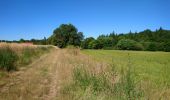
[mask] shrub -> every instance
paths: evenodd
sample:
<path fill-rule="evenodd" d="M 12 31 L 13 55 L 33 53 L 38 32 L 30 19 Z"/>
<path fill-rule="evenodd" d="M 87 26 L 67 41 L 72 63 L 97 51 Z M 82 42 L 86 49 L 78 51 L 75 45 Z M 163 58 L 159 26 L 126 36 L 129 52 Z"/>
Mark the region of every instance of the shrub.
<path fill-rule="evenodd" d="M 4 70 L 10 71 L 11 70 L 16 70 L 16 63 L 18 59 L 18 55 L 9 47 L 4 47 L 0 49 L 0 68 Z"/>
<path fill-rule="evenodd" d="M 168 42 L 164 44 L 164 51 L 169 52 L 170 52 L 170 42 Z"/>
<path fill-rule="evenodd" d="M 143 46 L 139 43 L 133 40 L 127 39 L 121 39 L 117 44 L 117 48 L 121 50 L 143 50 Z"/>
<path fill-rule="evenodd" d="M 146 50 L 151 51 L 157 51 L 157 44 L 153 42 L 150 42 Z"/>
<path fill-rule="evenodd" d="M 165 47 L 166 49 L 165 44 L 165 43 L 151 42 L 144 42 L 142 43 L 144 47 L 144 50 L 149 51 L 165 51 Z"/>
<path fill-rule="evenodd" d="M 89 42 L 88 47 L 90 49 L 99 49 L 98 46 L 98 41 L 96 40 L 92 40 L 94 41 Z"/>
<path fill-rule="evenodd" d="M 83 42 L 82 40 L 81 47 L 84 49 L 89 49 L 89 46 L 88 46 L 90 42 L 96 40 L 92 37 L 88 37 L 90 38 L 86 38 Z"/>

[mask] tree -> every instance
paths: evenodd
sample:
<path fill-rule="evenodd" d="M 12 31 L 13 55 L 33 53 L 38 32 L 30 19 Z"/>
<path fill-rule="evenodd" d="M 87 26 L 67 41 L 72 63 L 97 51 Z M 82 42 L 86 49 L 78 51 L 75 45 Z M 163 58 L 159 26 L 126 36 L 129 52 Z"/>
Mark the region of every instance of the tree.
<path fill-rule="evenodd" d="M 60 28 L 56 28 L 54 31 L 52 36 L 50 38 L 49 36 L 48 43 L 50 43 L 57 46 L 61 48 L 63 48 L 69 45 L 80 46 L 81 42 L 83 38 L 83 34 L 82 32 L 78 32 L 77 28 L 73 25 L 71 24 L 63 24 L 58 27 Z"/>
<path fill-rule="evenodd" d="M 143 46 L 139 43 L 133 40 L 127 39 L 122 39 L 118 42 L 117 47 L 118 49 L 123 50 L 142 50 L 143 48 Z"/>
<path fill-rule="evenodd" d="M 84 39 L 82 43 L 81 42 L 81 47 L 84 49 L 90 49 L 89 46 L 89 44 L 90 42 L 96 40 L 92 37 L 87 37 L 89 38 Z"/>
<path fill-rule="evenodd" d="M 25 42 L 25 40 L 21 38 L 19 41 L 21 43 Z"/>
<path fill-rule="evenodd" d="M 44 38 L 41 42 L 42 45 L 46 45 L 47 44 L 47 40 L 45 36 Z"/>
<path fill-rule="evenodd" d="M 166 42 L 164 45 L 164 51 L 169 52 L 170 52 L 170 42 Z"/>
<path fill-rule="evenodd" d="M 98 43 L 98 41 L 97 40 L 93 40 L 89 42 L 88 48 L 91 49 L 100 49 Z"/>
<path fill-rule="evenodd" d="M 154 42 L 149 42 L 147 47 L 146 50 L 151 51 L 157 51 L 158 48 L 157 47 L 158 44 Z"/>

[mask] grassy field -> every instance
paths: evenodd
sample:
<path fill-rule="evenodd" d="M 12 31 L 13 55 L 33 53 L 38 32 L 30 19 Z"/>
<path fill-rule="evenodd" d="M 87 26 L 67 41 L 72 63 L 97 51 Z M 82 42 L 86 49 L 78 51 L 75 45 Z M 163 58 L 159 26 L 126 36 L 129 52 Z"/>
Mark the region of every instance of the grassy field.
<path fill-rule="evenodd" d="M 133 51 L 106 50 L 82 50 L 72 47 L 64 49 L 60 49 L 56 47 L 50 50 L 49 47 L 39 46 L 26 46 L 19 44 L 8 44 L 8 47 L 0 45 L 0 55 L 2 60 L 0 63 L 1 67 L 0 74 L 0 98 L 3 100 L 64 100 L 170 100 L 170 78 L 169 74 L 170 70 L 170 53 L 166 52 L 155 52 Z M 6 69 L 3 69 L 5 65 L 8 67 L 17 67 L 17 71 L 12 71 L 7 72 Z M 14 56 L 14 60 L 10 58 Z"/>
<path fill-rule="evenodd" d="M 152 98 L 159 99 L 165 99 L 170 98 L 170 74 L 169 76 L 170 70 L 170 53 L 166 52 L 155 52 L 135 51 L 127 51 L 109 50 L 82 50 L 82 54 L 83 53 L 90 56 L 93 59 L 99 62 L 105 62 L 109 64 L 111 64 L 115 67 L 117 72 L 119 73 L 118 76 L 122 76 L 121 75 L 122 70 L 128 70 L 129 67 L 130 69 L 130 73 L 132 77 L 133 83 L 136 87 L 139 87 L 140 85 L 140 90 L 141 90 L 145 99 L 147 98 L 154 99 Z"/>

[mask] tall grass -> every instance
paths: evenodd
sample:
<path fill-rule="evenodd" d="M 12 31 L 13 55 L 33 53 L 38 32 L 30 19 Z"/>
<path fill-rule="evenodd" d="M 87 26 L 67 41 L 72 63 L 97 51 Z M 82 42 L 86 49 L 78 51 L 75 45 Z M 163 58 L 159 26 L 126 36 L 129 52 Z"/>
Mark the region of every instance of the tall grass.
<path fill-rule="evenodd" d="M 135 100 L 140 98 L 140 99 L 144 97 L 144 95 L 143 91 L 140 86 L 141 84 L 140 82 L 138 85 L 136 81 L 135 83 L 135 74 L 134 69 L 131 64 L 130 57 L 129 53 L 128 55 L 128 65 L 125 67 L 127 67 L 126 69 L 122 67 L 121 70 L 120 75 L 119 73 L 120 77 L 120 80 L 114 85 L 115 89 L 114 87 L 115 94 L 117 99 L 124 100 Z"/>
<path fill-rule="evenodd" d="M 11 70 L 16 70 L 17 68 L 16 67 L 16 63 L 18 60 L 18 56 L 10 47 L 6 46 L 7 47 L 0 48 L 0 68 L 4 70 L 10 71 Z"/>
<path fill-rule="evenodd" d="M 49 51 L 51 47 L 49 46 L 38 46 L 32 45 L 18 44 L 14 43 L 10 44 L 6 43 L 0 43 L 0 69 L 8 71 L 13 70 L 17 70 L 17 67 L 29 64 L 30 63 L 36 58 L 40 57 L 42 54 Z"/>
<path fill-rule="evenodd" d="M 135 97 L 136 99 L 136 96 L 145 100 L 169 100 L 170 96 L 170 78 L 168 73 L 170 72 L 170 53 L 162 52 L 145 52 L 141 51 L 141 52 L 136 51 L 132 51 L 106 50 L 85 50 L 83 52 L 89 55 L 93 58 L 99 62 L 103 61 L 107 63 L 114 63 L 119 74 L 120 78 L 120 80 L 115 86 L 117 85 L 117 93 L 115 94 L 122 95 L 118 97 L 120 97 L 124 96 L 130 98 Z M 130 53 L 129 54 L 129 55 L 126 54 Z"/>
<path fill-rule="evenodd" d="M 134 78 L 133 68 L 131 66 L 130 60 L 129 58 L 129 63 L 126 70 L 123 67 L 121 73 L 118 72 L 114 64 L 115 63 L 107 65 L 105 69 L 103 68 L 101 68 L 99 72 L 96 70 L 92 70 L 92 67 L 98 67 L 98 65 L 91 66 L 89 66 L 93 64 L 87 64 L 79 65 L 74 68 L 73 73 L 72 75 L 73 79 L 71 83 L 66 85 L 63 89 L 62 92 L 64 95 L 69 95 L 71 100 L 100 100 L 98 99 L 105 100 L 135 100 L 139 98 L 143 98 L 144 96 L 142 89 L 139 86 L 135 81 Z M 93 61 L 90 62 L 94 63 Z"/>
<path fill-rule="evenodd" d="M 67 52 L 72 55 L 75 56 L 77 56 L 80 52 L 80 48 L 78 47 L 72 46 L 74 45 L 70 45 L 68 46 L 67 47 Z"/>
<path fill-rule="evenodd" d="M 31 48 L 28 47 L 24 48 L 19 56 L 19 63 L 18 61 L 19 65 L 23 66 L 21 65 L 26 65 L 30 63 L 36 58 L 37 58 L 44 53 L 49 51 L 49 48 L 45 47 L 41 47 Z"/>

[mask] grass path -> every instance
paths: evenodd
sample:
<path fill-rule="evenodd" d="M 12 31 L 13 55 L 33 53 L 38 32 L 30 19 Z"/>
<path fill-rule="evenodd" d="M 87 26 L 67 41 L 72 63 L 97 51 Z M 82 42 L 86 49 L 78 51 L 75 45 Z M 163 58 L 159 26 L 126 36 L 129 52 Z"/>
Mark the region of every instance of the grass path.
<path fill-rule="evenodd" d="M 71 100 L 85 100 L 91 97 L 91 92 L 90 87 L 83 91 L 78 86 L 74 87 L 70 87 L 74 90 L 67 91 L 71 88 L 62 88 L 65 87 L 70 86 L 70 84 L 74 83 L 73 76 L 73 68 L 85 68 L 93 74 L 99 75 L 106 75 L 113 83 L 117 82 L 117 74 L 114 75 L 110 74 L 110 68 L 108 62 L 114 60 L 116 61 L 116 66 L 125 66 L 128 60 L 126 57 L 126 52 L 114 51 L 106 51 L 108 52 L 102 51 L 76 51 L 69 49 L 70 50 L 64 49 L 59 49 L 55 47 L 50 52 L 43 55 L 32 63 L 27 66 L 22 67 L 19 71 L 11 72 L 6 76 L 0 79 L 0 100 Z M 138 63 L 143 64 L 150 66 L 145 68 L 155 67 L 159 68 L 158 63 L 165 64 L 160 62 L 169 62 L 169 54 L 161 55 L 165 53 L 160 53 L 160 56 L 151 54 L 150 53 L 142 55 L 142 52 L 136 52 L 140 54 L 137 54 L 133 51 L 130 56 L 133 57 L 133 64 L 136 66 Z M 150 89 L 145 92 L 149 94 L 146 96 L 152 100 L 157 100 L 157 97 L 165 97 L 169 98 L 169 88 L 165 91 L 161 92 L 161 89 L 159 92 L 159 88 L 152 91 L 148 84 L 142 86 Z M 154 70 L 147 70 L 149 74 L 145 75 L 152 75 L 157 77 L 161 77 L 160 73 L 153 74 Z M 107 95 L 99 94 L 99 96 L 97 95 L 94 100 L 98 100 L 107 97 Z M 141 65 L 137 66 L 140 73 L 146 71 L 140 71 Z M 158 57 L 165 58 L 158 61 Z M 151 62 L 154 64 L 150 67 Z M 169 85 L 169 80 L 166 76 Z M 144 57 L 141 60 L 140 57 Z M 146 63 L 141 62 L 145 61 Z M 96 75 L 96 79 L 98 78 Z M 63 89 L 65 90 L 63 93 Z M 153 53 L 156 54 L 158 53 Z M 94 81 L 89 81 L 92 82 Z M 146 82 L 148 81 L 143 81 Z"/>
<path fill-rule="evenodd" d="M 59 88 L 59 84 L 58 86 L 59 80 L 58 67 L 60 63 L 61 51 L 60 49 L 55 48 L 55 50 L 53 50 L 49 53 L 42 56 L 31 64 L 22 68 L 20 71 L 9 73 L 8 77 L 1 79 L 1 82 L 3 79 L 4 84 L 0 86 L 0 96 L 1 100 L 53 100 L 56 98 L 57 92 Z"/>

